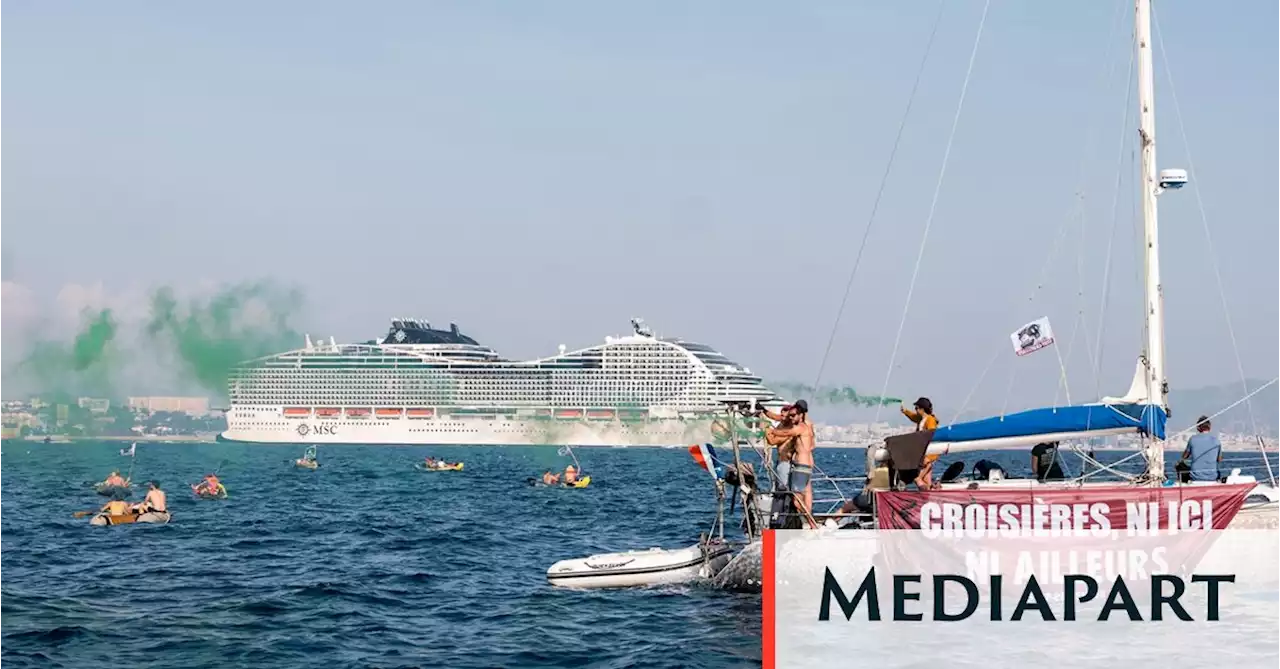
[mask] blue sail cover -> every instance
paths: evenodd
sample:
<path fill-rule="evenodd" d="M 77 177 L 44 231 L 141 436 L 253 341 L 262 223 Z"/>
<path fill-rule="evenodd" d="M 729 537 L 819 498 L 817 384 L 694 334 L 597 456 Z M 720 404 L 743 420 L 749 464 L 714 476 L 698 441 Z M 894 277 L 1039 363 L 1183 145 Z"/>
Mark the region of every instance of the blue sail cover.
<path fill-rule="evenodd" d="M 937 428 L 932 442 L 964 442 L 997 438 L 1031 436 L 1039 434 L 1068 433 L 1123 428 L 1136 428 L 1138 432 L 1163 440 L 1165 435 L 1166 414 L 1160 407 L 1146 404 L 1096 404 L 1036 409 Z"/>

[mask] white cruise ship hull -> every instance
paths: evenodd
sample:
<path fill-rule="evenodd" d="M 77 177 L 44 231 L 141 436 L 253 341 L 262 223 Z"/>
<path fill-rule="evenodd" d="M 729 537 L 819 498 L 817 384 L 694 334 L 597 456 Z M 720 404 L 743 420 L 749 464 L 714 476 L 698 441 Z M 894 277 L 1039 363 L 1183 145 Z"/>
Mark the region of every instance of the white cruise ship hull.
<path fill-rule="evenodd" d="M 660 446 L 685 445 L 707 442 L 712 433 L 710 419 L 675 419 L 626 422 L 614 420 L 570 420 L 506 418 L 438 417 L 424 420 L 405 418 L 381 419 L 377 418 L 328 420 L 286 418 L 282 414 L 261 410 L 250 413 L 240 410 L 228 416 L 228 429 L 219 436 L 222 441 L 256 443 L 307 444 L 421 445 L 558 445 L 581 446 Z"/>
<path fill-rule="evenodd" d="M 714 439 L 710 412 L 722 413 L 726 402 L 782 403 L 760 378 L 709 346 L 683 340 L 654 337 L 638 318 L 632 321 L 634 335 L 606 339 L 604 344 L 537 360 L 510 361 L 461 332 L 457 326 L 436 330 L 423 320 L 395 319 L 385 338 L 360 344 L 315 343 L 307 336 L 303 348 L 240 363 L 228 373 L 228 427 L 221 440 L 260 443 L 653 446 L 685 445 Z"/>

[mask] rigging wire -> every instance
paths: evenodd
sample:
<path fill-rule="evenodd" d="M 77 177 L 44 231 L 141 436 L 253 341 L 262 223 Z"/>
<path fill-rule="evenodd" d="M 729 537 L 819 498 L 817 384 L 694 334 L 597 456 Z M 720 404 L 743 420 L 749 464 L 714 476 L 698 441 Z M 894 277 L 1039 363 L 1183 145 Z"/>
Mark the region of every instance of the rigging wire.
<path fill-rule="evenodd" d="M 1248 393 L 1249 389 L 1241 358 L 1237 339 L 1231 317 L 1219 264 L 1214 246 L 1201 191 L 1198 183 L 1199 177 L 1195 167 L 1184 121 L 1174 83 L 1173 76 L 1156 13 L 1153 6 L 1152 15 L 1156 39 L 1159 45 L 1166 79 L 1169 85 L 1170 95 L 1187 159 L 1188 167 L 1192 174 L 1197 175 L 1192 187 L 1206 240 L 1208 253 L 1211 261 L 1223 311 L 1224 318 L 1232 345 L 1235 360 L 1243 390 Z M 1246 409 L 1255 435 L 1260 435 L 1252 407 L 1252 402 L 1246 402 Z M 1267 463 L 1267 474 L 1272 485 L 1276 485 L 1276 479 L 1263 448 L 1263 456 Z M 1251 397 L 1253 392 L 1245 396 Z M 1259 439 L 1259 446 L 1263 445 Z"/>
<path fill-rule="evenodd" d="M 911 110 L 936 37 L 945 6 L 947 0 L 939 0 L 938 10 L 925 46 L 924 53 L 913 84 L 891 148 L 888 162 L 883 173 L 872 205 L 858 250 L 825 348 L 813 386 L 816 394 L 838 331 L 839 324 L 848 301 L 853 283 L 887 184 L 904 131 Z"/>
<path fill-rule="evenodd" d="M 1101 302 L 1099 307 L 1098 326 L 1094 349 L 1096 353 L 1094 374 L 1095 380 L 1095 395 L 1101 396 L 1101 369 L 1104 357 L 1104 350 L 1102 346 L 1102 340 L 1106 330 L 1106 314 L 1110 299 L 1111 272 L 1114 254 L 1114 243 L 1117 226 L 1119 201 L 1122 179 L 1124 172 L 1123 168 L 1127 145 L 1126 136 L 1128 132 L 1133 88 L 1127 84 L 1132 82 L 1135 53 L 1131 49 L 1129 60 L 1128 72 L 1126 76 L 1126 96 L 1119 140 L 1119 148 L 1116 159 L 1116 173 L 1113 189 L 1113 198 L 1111 208 L 1111 222 L 1104 265 L 1102 284 L 1100 288 Z"/>
<path fill-rule="evenodd" d="M 912 276 L 889 362 L 885 380 L 879 396 L 882 397 L 887 393 L 902 335 L 930 231 L 935 214 L 942 185 L 944 181 L 949 160 L 968 89 L 990 6 L 992 0 L 985 0 L 984 6 L 969 59 L 957 106 L 944 152 L 942 164 L 939 173 L 913 271 Z M 877 404 L 876 421 L 878 423 L 883 404 Z"/>
<path fill-rule="evenodd" d="M 1095 145 L 1102 116 L 1100 111 L 1091 120 L 1087 127 L 1085 147 L 1078 166 L 1076 201 L 1076 212 L 1079 222 L 1075 268 L 1076 274 L 1077 307 L 1066 349 L 1066 355 L 1058 357 L 1062 377 L 1061 389 L 1066 393 L 1067 404 L 1071 403 L 1067 372 L 1063 359 L 1071 361 L 1078 335 L 1081 330 L 1088 331 L 1084 262 L 1087 216 L 1085 204 L 1084 186 L 1089 158 Z M 1111 57 L 1116 37 L 1125 14 L 1125 3 L 1117 3 L 1106 42 L 1103 59 L 1105 74 L 1102 78 L 1103 90 L 1108 92 L 1117 66 Z M 1087 335 L 1080 339 L 1084 344 L 1086 361 L 1091 369 L 1095 366 L 1094 352 Z M 1057 405 L 1057 388 L 1053 404 Z"/>
<path fill-rule="evenodd" d="M 1087 128 L 1085 146 L 1078 167 L 1076 200 L 1073 210 L 1080 215 L 1081 233 L 1083 237 L 1084 220 L 1083 193 L 1089 153 L 1095 142 L 1101 114 L 1095 114 Z M 1111 56 L 1117 33 L 1126 13 L 1124 3 L 1117 3 L 1105 45 L 1101 80 L 1104 91 L 1109 90 L 1116 68 Z M 1066 236 L 1071 211 L 1063 218 L 1053 239 L 1053 243 L 1038 274 L 1038 278 L 1027 300 L 1029 304 L 1034 304 L 1047 281 L 1048 273 L 1056 258 L 1059 247 Z M 955 423 L 967 410 L 970 402 L 1005 349 L 1003 344 L 997 346 L 990 360 L 949 422 Z M 1083 280 L 1082 271 L 1079 266 L 1081 253 L 1077 251 L 1077 271 Z M 1090 353 L 1086 336 L 1085 344 L 1090 364 L 1093 365 L 1093 357 Z M 1083 289 L 1079 288 L 1080 297 L 1083 302 Z M 1084 245 L 1081 238 L 1080 245 L 1082 250 Z M 1082 326 L 1087 330 L 1087 323 Z M 1006 391 L 1006 407 L 1008 395 Z"/>

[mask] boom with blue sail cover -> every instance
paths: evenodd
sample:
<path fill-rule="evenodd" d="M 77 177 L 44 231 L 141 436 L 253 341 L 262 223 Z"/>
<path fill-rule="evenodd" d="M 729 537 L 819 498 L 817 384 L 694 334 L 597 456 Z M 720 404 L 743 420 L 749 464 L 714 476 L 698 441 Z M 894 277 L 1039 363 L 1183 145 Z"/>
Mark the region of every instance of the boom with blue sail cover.
<path fill-rule="evenodd" d="M 1126 403 L 1108 404 L 1091 404 L 1035 409 L 940 427 L 933 433 L 929 447 L 929 453 L 1001 448 L 1017 448 L 1041 442 L 1058 441 L 1125 434 L 1142 434 L 1158 440 L 1164 440 L 1167 415 L 1163 408 L 1152 404 Z"/>
<path fill-rule="evenodd" d="M 1100 430 L 1124 429 L 1164 440 L 1166 417 L 1163 408 L 1148 404 L 1092 404 L 1049 408 L 1040 408 L 941 427 L 935 431 L 933 442 L 958 442 L 1007 437 L 1033 436 L 1058 433 L 1084 433 Z"/>

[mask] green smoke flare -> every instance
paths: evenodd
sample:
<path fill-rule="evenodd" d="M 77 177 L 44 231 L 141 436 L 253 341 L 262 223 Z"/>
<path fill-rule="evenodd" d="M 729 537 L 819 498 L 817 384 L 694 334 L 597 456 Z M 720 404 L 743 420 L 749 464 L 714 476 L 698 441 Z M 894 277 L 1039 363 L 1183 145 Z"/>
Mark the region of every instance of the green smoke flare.
<path fill-rule="evenodd" d="M 219 394 L 226 392 L 228 373 L 238 363 L 291 348 L 299 336 L 289 325 L 289 319 L 302 307 L 301 293 L 280 289 L 264 283 L 236 285 L 206 299 L 195 299 L 182 306 L 169 288 L 159 290 L 152 296 L 151 313 L 145 332 L 152 338 L 172 346 L 185 372 L 203 387 Z"/>
<path fill-rule="evenodd" d="M 822 387 L 818 388 L 805 384 L 784 382 L 773 384 L 784 396 L 795 398 L 806 398 L 811 402 L 818 404 L 864 407 L 889 406 L 901 403 L 902 398 L 863 394 L 850 386 L 836 387 Z"/>
<path fill-rule="evenodd" d="M 87 309 L 82 314 L 83 326 L 72 341 L 40 341 L 35 343 L 14 371 L 34 384 L 35 388 L 66 393 L 87 392 L 101 392 L 109 389 L 112 375 L 113 349 L 112 343 L 117 334 L 118 326 L 110 309 L 95 310 Z"/>

